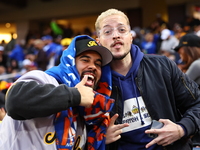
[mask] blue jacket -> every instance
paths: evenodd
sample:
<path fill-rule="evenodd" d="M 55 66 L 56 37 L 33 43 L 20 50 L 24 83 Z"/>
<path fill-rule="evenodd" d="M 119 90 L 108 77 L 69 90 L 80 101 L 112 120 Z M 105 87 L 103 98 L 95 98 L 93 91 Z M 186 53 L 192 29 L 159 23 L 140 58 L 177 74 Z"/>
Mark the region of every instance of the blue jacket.
<path fill-rule="evenodd" d="M 23 61 L 25 56 L 23 50 L 23 48 L 18 44 L 17 43 L 14 49 L 13 49 L 9 55 L 10 58 L 15 60 L 18 61 Z"/>

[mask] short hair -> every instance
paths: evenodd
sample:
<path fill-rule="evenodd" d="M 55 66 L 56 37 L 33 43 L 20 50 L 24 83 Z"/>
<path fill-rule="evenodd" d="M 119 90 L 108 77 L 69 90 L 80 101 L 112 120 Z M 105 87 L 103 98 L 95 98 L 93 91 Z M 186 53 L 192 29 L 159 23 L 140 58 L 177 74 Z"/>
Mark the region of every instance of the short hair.
<path fill-rule="evenodd" d="M 100 24 L 99 26 L 100 23 L 105 17 L 113 15 L 119 15 L 125 18 L 127 22 L 127 26 L 128 24 L 130 27 L 130 23 L 128 18 L 126 14 L 123 12 L 119 10 L 111 8 L 112 9 L 109 9 L 101 13 L 98 17 L 95 23 L 95 28 L 97 32 L 100 30 Z"/>

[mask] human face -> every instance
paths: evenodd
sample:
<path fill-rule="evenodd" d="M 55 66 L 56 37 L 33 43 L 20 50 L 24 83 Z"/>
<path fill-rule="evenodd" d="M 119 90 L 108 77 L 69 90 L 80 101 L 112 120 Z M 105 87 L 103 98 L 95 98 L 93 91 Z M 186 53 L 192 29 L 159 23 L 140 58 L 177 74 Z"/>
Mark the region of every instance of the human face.
<path fill-rule="evenodd" d="M 116 60 L 120 60 L 126 57 L 127 55 L 130 51 L 132 42 L 132 38 L 133 38 L 130 32 L 130 27 L 127 23 L 126 19 L 123 16 L 117 15 L 106 16 L 99 24 L 100 26 L 100 30 L 98 35 L 97 42 L 101 45 L 109 49 L 113 55 L 115 61 Z M 104 30 L 105 32 L 107 28 L 113 29 L 112 30 L 112 35 L 111 33 L 108 37 L 104 36 Z M 129 31 L 128 32 L 123 34 L 121 33 L 120 33 L 119 29 L 123 29 L 124 28 Z"/>
<path fill-rule="evenodd" d="M 179 54 L 181 59 L 183 62 L 187 62 L 187 57 L 185 53 L 184 47 L 181 47 L 178 51 Z"/>
<path fill-rule="evenodd" d="M 82 53 L 75 58 L 75 61 L 76 67 L 80 76 L 80 80 L 81 79 L 86 75 L 88 75 L 88 79 L 85 85 L 94 89 L 95 89 L 99 80 L 101 76 L 102 59 L 100 55 L 97 52 L 93 51 L 87 51 Z"/>

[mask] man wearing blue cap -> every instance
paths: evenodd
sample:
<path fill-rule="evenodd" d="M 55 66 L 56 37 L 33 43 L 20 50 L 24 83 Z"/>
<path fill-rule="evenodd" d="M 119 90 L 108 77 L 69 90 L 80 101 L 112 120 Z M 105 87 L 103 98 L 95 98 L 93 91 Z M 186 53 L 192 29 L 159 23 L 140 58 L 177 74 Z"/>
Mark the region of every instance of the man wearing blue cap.
<path fill-rule="evenodd" d="M 48 58 L 48 62 L 49 60 L 47 67 L 47 69 L 49 69 L 54 66 L 55 66 L 57 59 L 58 58 L 60 53 L 62 52 L 62 48 L 60 46 L 59 48 L 57 44 L 53 42 L 53 37 L 49 35 L 46 35 L 41 38 L 43 40 L 45 44 L 44 48 L 43 48 L 46 53 L 46 54 Z"/>

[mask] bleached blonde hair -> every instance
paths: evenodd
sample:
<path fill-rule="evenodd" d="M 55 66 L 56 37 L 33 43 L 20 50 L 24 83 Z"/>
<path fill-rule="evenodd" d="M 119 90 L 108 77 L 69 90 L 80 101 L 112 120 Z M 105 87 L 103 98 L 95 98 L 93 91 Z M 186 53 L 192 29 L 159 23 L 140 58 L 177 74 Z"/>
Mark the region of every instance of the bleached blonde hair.
<path fill-rule="evenodd" d="M 130 27 L 130 23 L 128 18 L 126 14 L 123 12 L 119 10 L 112 8 L 110 9 L 109 9 L 101 13 L 98 17 L 95 23 L 95 28 L 97 32 L 98 33 L 100 29 L 100 22 L 105 18 L 112 15 L 119 15 L 125 18 L 127 22 L 127 26 L 128 24 Z"/>

